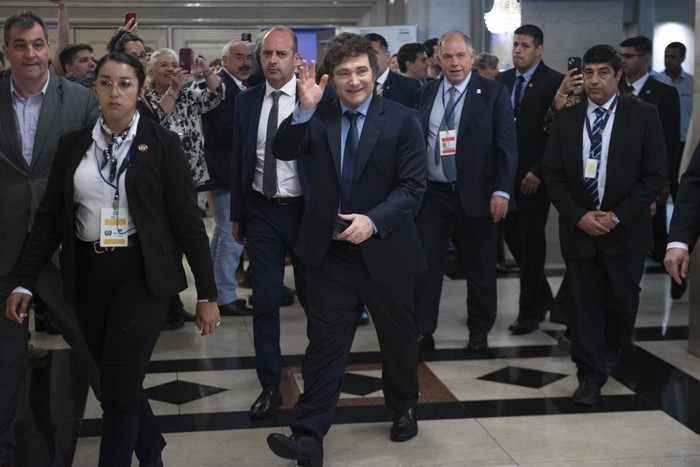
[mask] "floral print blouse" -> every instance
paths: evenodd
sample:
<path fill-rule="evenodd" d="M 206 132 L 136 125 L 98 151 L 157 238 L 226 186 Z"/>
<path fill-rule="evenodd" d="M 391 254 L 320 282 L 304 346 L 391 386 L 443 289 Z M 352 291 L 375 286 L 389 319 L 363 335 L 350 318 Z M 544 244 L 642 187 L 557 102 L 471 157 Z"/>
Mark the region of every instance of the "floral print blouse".
<path fill-rule="evenodd" d="M 196 187 L 202 186 L 209 180 L 209 176 L 204 155 L 204 146 L 201 115 L 218 106 L 225 98 L 224 86 L 222 82 L 216 90 L 212 91 L 206 88 L 202 89 L 195 84 L 185 89 L 181 89 L 176 100 L 176 112 L 168 115 L 159 105 L 161 97 L 153 90 L 147 92 L 146 97 L 157 113 L 162 126 L 177 133 L 180 137 L 184 151 L 189 161 L 193 180 Z"/>

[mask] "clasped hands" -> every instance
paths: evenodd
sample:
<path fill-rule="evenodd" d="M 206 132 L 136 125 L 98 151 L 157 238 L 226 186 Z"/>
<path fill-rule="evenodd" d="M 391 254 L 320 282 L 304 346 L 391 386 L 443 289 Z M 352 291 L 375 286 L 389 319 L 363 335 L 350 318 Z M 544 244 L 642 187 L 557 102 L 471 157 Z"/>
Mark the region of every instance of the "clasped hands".
<path fill-rule="evenodd" d="M 600 236 L 608 233 L 618 225 L 612 218 L 613 214 L 611 211 L 605 211 L 595 210 L 593 211 L 589 211 L 577 222 L 577 226 L 586 233 L 592 236 Z"/>

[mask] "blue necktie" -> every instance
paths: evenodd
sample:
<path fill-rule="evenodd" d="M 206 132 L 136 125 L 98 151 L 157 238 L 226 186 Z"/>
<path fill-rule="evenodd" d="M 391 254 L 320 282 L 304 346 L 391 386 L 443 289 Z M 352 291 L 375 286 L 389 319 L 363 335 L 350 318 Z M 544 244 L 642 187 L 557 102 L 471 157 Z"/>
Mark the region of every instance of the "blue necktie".
<path fill-rule="evenodd" d="M 517 85 L 515 90 L 514 99 L 514 115 L 516 119 L 519 113 L 519 109 L 522 97 L 523 91 L 523 85 L 525 81 L 524 76 L 520 75 L 517 79 Z"/>
<path fill-rule="evenodd" d="M 278 125 L 278 102 L 282 91 L 275 91 L 270 94 L 273 101 L 269 114 L 267 124 L 266 140 L 264 157 L 263 178 L 263 194 L 270 200 L 276 194 L 277 188 L 277 183 L 276 160 L 272 152 L 272 148 L 276 134 Z"/>
<path fill-rule="evenodd" d="M 343 215 L 351 213 L 351 206 L 352 184 L 354 176 L 355 164 L 357 154 L 359 137 L 358 136 L 357 119 L 360 114 L 358 112 L 346 111 L 344 114 L 349 121 L 349 128 L 346 139 L 341 174 L 341 196 L 340 211 Z"/>
<path fill-rule="evenodd" d="M 602 152 L 602 131 L 605 121 L 606 108 L 599 107 L 594 110 L 596 117 L 591 131 L 590 152 L 589 159 L 596 160 L 598 161 L 594 177 L 590 178 L 585 178 L 585 185 L 598 208 L 599 204 L 598 183 L 598 176 L 600 169 L 600 164 Z"/>
<path fill-rule="evenodd" d="M 442 160 L 442 167 L 444 175 L 449 182 L 453 182 L 457 180 L 456 162 L 454 154 L 443 156 L 440 153 L 440 137 L 439 132 L 445 130 L 454 130 L 455 112 L 455 97 L 457 93 L 457 89 L 453 86 L 448 89 L 449 97 L 448 101 L 445 107 L 445 113 L 450 112 L 448 121 L 446 121 L 444 116 L 444 114 L 440 124 L 434 147 L 435 155 L 435 164 L 439 165 Z"/>

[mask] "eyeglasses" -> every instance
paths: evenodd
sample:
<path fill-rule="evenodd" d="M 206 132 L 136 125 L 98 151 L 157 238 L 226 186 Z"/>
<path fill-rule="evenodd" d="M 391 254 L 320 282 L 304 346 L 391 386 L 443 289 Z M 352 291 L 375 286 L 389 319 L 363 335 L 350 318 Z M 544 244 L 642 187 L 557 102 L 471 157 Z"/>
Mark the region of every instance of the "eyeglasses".
<path fill-rule="evenodd" d="M 110 79 L 106 78 L 100 78 L 96 83 L 96 88 L 98 92 L 110 92 L 112 87 L 116 87 L 120 93 L 125 93 L 129 91 L 132 87 L 136 86 L 136 81 L 127 78 L 121 79 L 116 83 L 113 83 Z"/>
<path fill-rule="evenodd" d="M 640 57 L 646 55 L 644 54 L 640 54 L 624 53 L 620 53 L 620 56 L 625 59 L 628 60 L 633 58 L 634 57 Z"/>
<path fill-rule="evenodd" d="M 139 54 L 134 53 L 130 54 L 141 61 L 146 60 L 151 57 L 150 56 L 150 55 L 144 52 L 143 52 Z"/>

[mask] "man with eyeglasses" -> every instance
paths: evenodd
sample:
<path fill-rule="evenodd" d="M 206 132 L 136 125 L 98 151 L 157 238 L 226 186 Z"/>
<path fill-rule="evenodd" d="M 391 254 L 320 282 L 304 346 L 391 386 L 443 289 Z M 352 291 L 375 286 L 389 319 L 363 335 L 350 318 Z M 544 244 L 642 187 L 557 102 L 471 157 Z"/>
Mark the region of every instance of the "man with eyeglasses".
<path fill-rule="evenodd" d="M 85 127 L 95 121 L 99 113 L 94 93 L 49 71 L 49 59 L 50 47 L 46 25 L 40 17 L 30 11 L 18 11 L 7 19 L 4 28 L 5 41 L 3 49 L 12 68 L 12 75 L 0 81 L 0 107 L 4 110 L 0 116 L 0 223 L 4 228 L 0 230 L 0 302 L 4 303 L 15 283 L 16 264 L 32 226 L 35 210 L 44 193 L 59 137 L 69 131 Z M 14 421 L 21 407 L 27 351 L 28 319 L 21 324 L 1 317 L 0 325 L 0 466 L 11 466 L 15 452 Z M 96 367 L 88 352 L 79 330 L 74 311 L 63 300 L 59 271 L 51 264 L 42 273 L 36 290 L 47 304 L 59 329 L 79 360 L 79 366 L 84 369 L 91 383 L 97 381 Z M 97 384 L 92 386 L 99 393 Z"/>
<path fill-rule="evenodd" d="M 656 201 L 652 206 L 654 237 L 653 257 L 655 261 L 661 263 L 664 257 L 668 237 L 666 227 L 666 204 L 671 191 L 672 181 L 677 178 L 679 152 L 678 148 L 680 129 L 680 101 L 678 93 L 674 87 L 661 82 L 649 74 L 652 49 L 652 41 L 644 36 L 637 36 L 625 40 L 620 43 L 620 54 L 622 61 L 623 78 L 618 83 L 621 92 L 631 94 L 646 102 L 653 104 L 657 107 L 663 130 L 667 160 L 667 183 Z"/>

